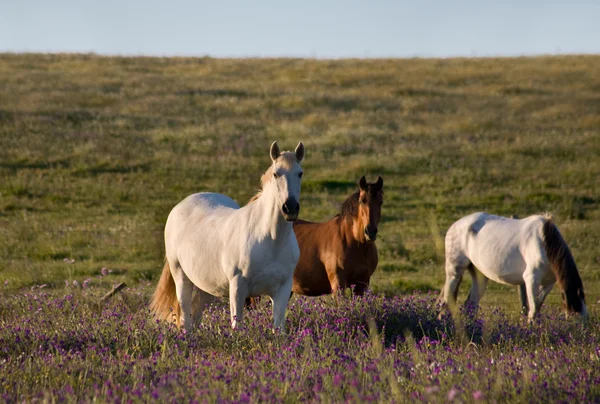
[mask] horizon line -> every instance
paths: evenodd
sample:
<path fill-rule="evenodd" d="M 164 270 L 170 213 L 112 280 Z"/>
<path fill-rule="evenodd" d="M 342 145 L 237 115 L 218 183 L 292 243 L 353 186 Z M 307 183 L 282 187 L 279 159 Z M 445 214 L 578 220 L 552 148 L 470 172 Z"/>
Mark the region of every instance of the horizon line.
<path fill-rule="evenodd" d="M 142 58 L 185 58 L 208 59 L 238 59 L 243 60 L 274 59 L 320 60 L 324 61 L 347 60 L 400 60 L 423 59 L 499 59 L 571 56 L 575 57 L 588 56 L 600 56 L 600 52 L 589 52 L 585 51 L 564 53 L 559 51 L 552 53 L 520 53 L 474 54 L 467 55 L 463 54 L 454 54 L 441 56 L 422 54 L 399 56 L 401 55 L 380 55 L 374 56 L 368 55 L 322 56 L 293 54 L 271 55 L 229 55 L 191 54 L 165 53 L 161 54 L 157 53 L 128 53 L 87 51 L 51 50 L 47 51 L 29 50 L 0 50 L 0 55 L 84 55 L 101 57 Z"/>

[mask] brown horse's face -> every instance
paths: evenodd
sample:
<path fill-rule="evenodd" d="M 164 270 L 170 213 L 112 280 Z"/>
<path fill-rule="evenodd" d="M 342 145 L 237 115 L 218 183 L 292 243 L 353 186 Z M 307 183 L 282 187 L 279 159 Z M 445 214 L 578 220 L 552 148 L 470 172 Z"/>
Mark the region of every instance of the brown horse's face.
<path fill-rule="evenodd" d="M 359 195 L 358 218 L 364 231 L 365 239 L 369 242 L 373 242 L 376 240 L 378 229 L 378 225 L 381 218 L 381 209 L 383 201 L 383 181 L 380 176 L 375 183 L 368 184 L 364 176 L 360 180 L 359 184 L 360 188 Z"/>

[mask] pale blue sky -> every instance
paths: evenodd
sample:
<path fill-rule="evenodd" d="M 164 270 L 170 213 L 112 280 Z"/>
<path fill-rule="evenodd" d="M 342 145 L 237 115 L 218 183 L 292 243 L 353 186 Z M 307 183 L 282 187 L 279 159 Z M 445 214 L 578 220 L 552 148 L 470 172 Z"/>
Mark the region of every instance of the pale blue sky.
<path fill-rule="evenodd" d="M 93 52 L 101 54 L 144 55 L 208 55 L 217 57 L 284 56 L 330 58 L 349 57 L 428 57 L 517 55 L 571 53 L 600 53 L 600 0 L 546 1 L 529 0 L 515 1 L 418 1 L 329 1 L 325 0 L 285 1 L 270 1 L 93 0 L 0 0 L 0 52 Z"/>

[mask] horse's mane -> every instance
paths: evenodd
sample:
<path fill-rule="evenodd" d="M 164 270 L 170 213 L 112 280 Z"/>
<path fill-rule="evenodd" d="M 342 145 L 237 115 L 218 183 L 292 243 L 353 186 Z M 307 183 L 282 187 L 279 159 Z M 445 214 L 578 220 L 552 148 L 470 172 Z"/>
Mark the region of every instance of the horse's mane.
<path fill-rule="evenodd" d="M 263 191 L 265 187 L 273 178 L 273 164 L 264 173 L 261 178 L 261 189 L 253 196 L 252 196 L 248 202 L 248 204 L 253 202 L 257 200 L 261 196 Z M 295 153 L 287 151 L 281 153 L 277 160 L 281 160 L 285 168 L 289 169 L 297 161 Z"/>
<path fill-rule="evenodd" d="M 341 207 L 340 212 L 336 217 L 340 220 L 344 218 L 356 218 L 358 215 L 358 208 L 360 191 L 357 191 L 352 194 L 342 203 Z M 369 193 L 373 194 L 373 193 L 377 192 L 383 193 L 383 189 L 375 190 L 375 184 L 368 184 Z"/>
<path fill-rule="evenodd" d="M 568 305 L 578 302 L 577 298 L 583 298 L 583 296 L 578 296 L 579 292 L 583 294 L 583 286 L 573 257 L 569 248 L 549 214 L 543 215 L 544 221 L 543 229 L 544 243 L 545 250 L 553 271 L 561 288 L 565 293 Z"/>
<path fill-rule="evenodd" d="M 352 218 L 357 217 L 358 213 L 359 191 L 357 191 L 352 194 L 343 202 L 341 206 L 340 213 L 337 215 L 338 219 L 348 218 Z"/>

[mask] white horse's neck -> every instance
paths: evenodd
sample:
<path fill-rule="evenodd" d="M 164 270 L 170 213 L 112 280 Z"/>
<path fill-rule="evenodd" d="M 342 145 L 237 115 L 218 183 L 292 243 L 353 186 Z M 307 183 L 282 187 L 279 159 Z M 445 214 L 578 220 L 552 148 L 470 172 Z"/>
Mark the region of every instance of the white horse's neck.
<path fill-rule="evenodd" d="M 254 219 L 256 224 L 254 228 L 254 231 L 258 238 L 261 239 L 268 237 L 277 242 L 285 242 L 293 230 L 292 223 L 285 220 L 281 212 L 281 207 L 277 205 L 276 188 L 274 184 L 267 183 L 257 200 L 248 206 L 251 210 L 251 215 Z"/>

